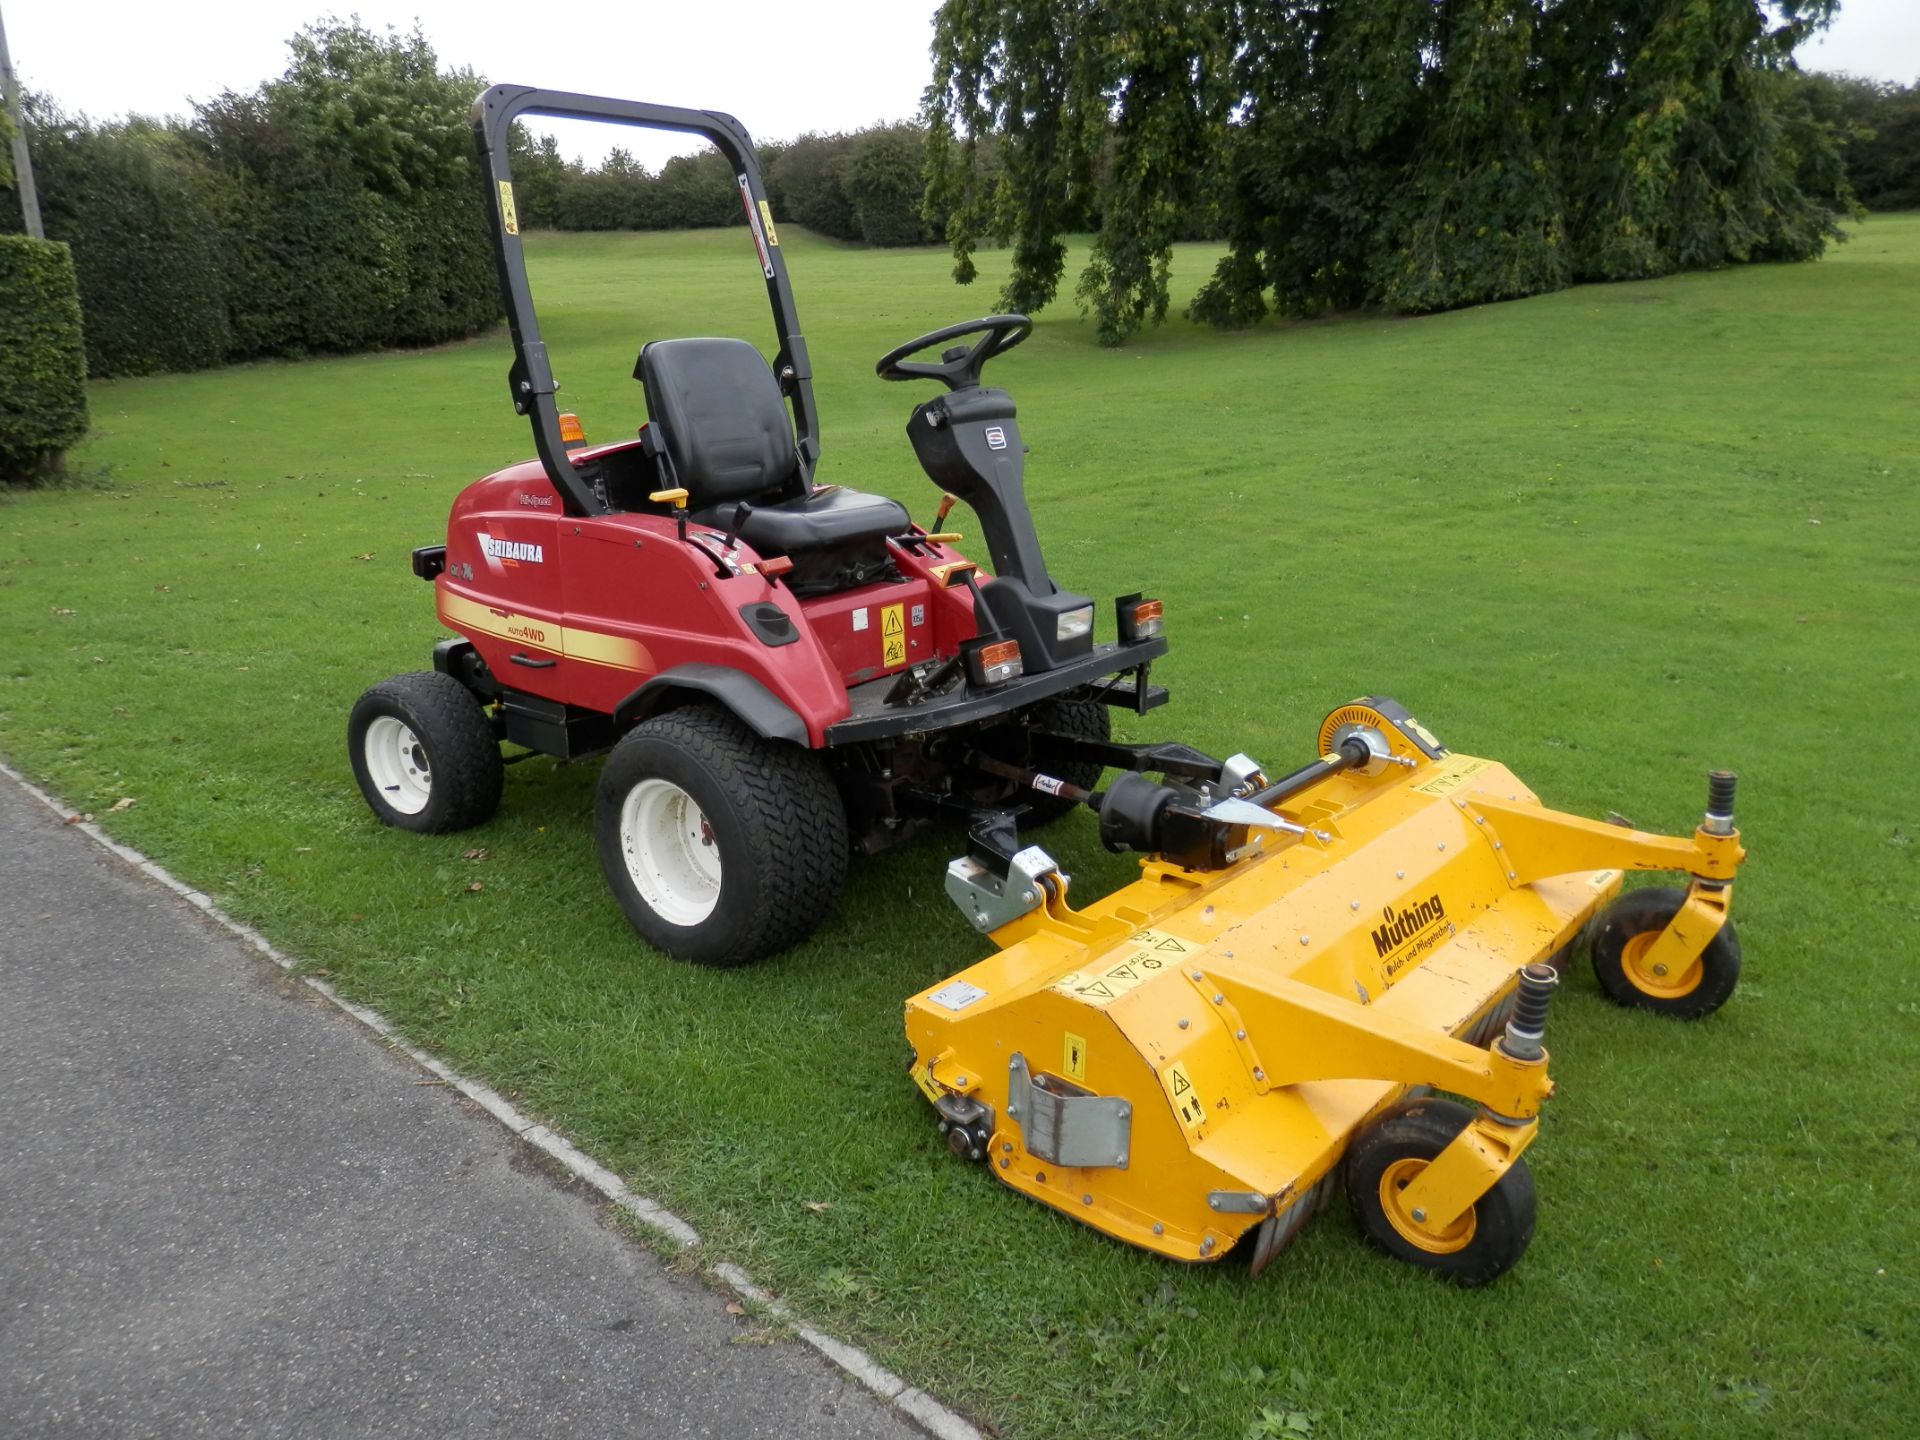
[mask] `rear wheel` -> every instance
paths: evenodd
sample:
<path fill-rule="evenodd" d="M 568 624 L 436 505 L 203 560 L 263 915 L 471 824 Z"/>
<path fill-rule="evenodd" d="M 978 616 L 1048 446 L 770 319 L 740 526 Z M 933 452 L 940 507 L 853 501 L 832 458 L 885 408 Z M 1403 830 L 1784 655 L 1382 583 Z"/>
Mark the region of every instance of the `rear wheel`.
<path fill-rule="evenodd" d="M 499 745 L 480 702 L 459 681 L 439 672 L 416 672 L 395 677 L 369 689 L 352 708 L 348 730 L 350 757 L 357 783 L 374 814 L 386 824 L 420 833 L 452 832 L 485 822 L 496 811 L 501 796 L 504 770 Z"/>
<path fill-rule="evenodd" d="M 1450 1224 L 1438 1227 L 1403 1199 L 1407 1188 L 1472 1120 L 1472 1113 L 1457 1102 L 1428 1098 L 1403 1102 L 1359 1134 L 1348 1151 L 1346 1181 L 1350 1204 L 1365 1239 L 1391 1256 L 1432 1271 L 1465 1288 L 1486 1284 L 1512 1267 L 1529 1247 L 1537 1209 L 1534 1188 L 1524 1159 L 1516 1159 L 1496 1184 Z"/>
<path fill-rule="evenodd" d="M 1652 1011 L 1681 1019 L 1697 1019 L 1719 1009 L 1735 990 L 1741 967 L 1741 949 L 1732 923 L 1729 919 L 1694 960 L 1676 971 L 1651 961 L 1652 946 L 1685 902 L 1686 890 L 1672 887 L 1654 887 L 1627 892 L 1605 910 L 1594 929 L 1591 958 L 1601 989 L 1618 1005 Z"/>
<path fill-rule="evenodd" d="M 595 835 L 604 875 L 633 927 L 647 942 L 677 958 L 715 967 L 741 966 L 793 945 L 810 933 L 831 908 L 846 874 L 848 839 L 843 803 L 818 756 L 790 744 L 762 738 L 729 713 L 702 705 L 658 715 L 635 728 L 613 749 L 601 776 L 596 797 Z"/>

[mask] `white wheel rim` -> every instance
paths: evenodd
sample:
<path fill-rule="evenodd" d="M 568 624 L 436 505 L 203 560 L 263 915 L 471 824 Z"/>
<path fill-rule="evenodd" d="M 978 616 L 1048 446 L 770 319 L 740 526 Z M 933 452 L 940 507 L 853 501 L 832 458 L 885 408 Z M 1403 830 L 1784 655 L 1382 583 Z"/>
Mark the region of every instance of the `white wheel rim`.
<path fill-rule="evenodd" d="M 368 773 L 383 801 L 396 812 L 413 816 L 423 811 L 430 799 L 432 779 L 428 757 L 416 734 L 406 723 L 392 716 L 380 716 L 368 727 L 363 742 L 363 752 Z"/>
<path fill-rule="evenodd" d="M 678 926 L 697 925 L 713 913 L 719 899 L 723 858 L 712 826 L 690 794 L 665 779 L 647 778 L 632 786 L 622 802 L 619 819 L 620 843 L 627 871 L 644 902 L 665 921 Z"/>

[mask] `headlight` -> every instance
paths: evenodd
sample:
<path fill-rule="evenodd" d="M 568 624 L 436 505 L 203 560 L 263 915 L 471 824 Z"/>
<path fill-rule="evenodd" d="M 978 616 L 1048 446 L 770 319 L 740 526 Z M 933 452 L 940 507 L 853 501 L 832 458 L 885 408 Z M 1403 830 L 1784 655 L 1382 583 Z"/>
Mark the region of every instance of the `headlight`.
<path fill-rule="evenodd" d="M 1089 635 L 1093 621 L 1093 606 L 1089 604 L 1074 610 L 1060 613 L 1057 618 L 1056 640 L 1067 641 Z"/>

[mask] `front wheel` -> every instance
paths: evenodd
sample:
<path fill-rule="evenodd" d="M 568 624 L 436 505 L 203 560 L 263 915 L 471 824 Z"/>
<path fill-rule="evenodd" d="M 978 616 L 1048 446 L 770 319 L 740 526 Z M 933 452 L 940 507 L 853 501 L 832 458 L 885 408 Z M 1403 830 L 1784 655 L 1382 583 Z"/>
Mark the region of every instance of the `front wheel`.
<path fill-rule="evenodd" d="M 1653 944 L 1685 903 L 1687 891 L 1672 887 L 1653 887 L 1627 892 L 1601 914 L 1594 930 L 1591 959 L 1600 987 L 1615 1003 L 1691 1021 L 1718 1010 L 1733 993 L 1740 975 L 1742 955 L 1732 922 L 1728 919 L 1695 959 L 1675 972 L 1650 960 Z"/>
<path fill-rule="evenodd" d="M 1537 1197 L 1524 1159 L 1516 1159 L 1499 1180 L 1464 1213 L 1446 1226 L 1429 1225 L 1426 1215 L 1403 1200 L 1406 1189 L 1472 1120 L 1472 1112 L 1455 1102 L 1428 1097 L 1404 1102 L 1365 1129 L 1353 1142 L 1346 1161 L 1347 1197 L 1365 1239 L 1391 1256 L 1432 1271 L 1465 1288 L 1482 1286 L 1509 1270 L 1527 1250 L 1534 1229 Z"/>
<path fill-rule="evenodd" d="M 349 753 L 355 777 L 370 808 L 383 823 L 419 833 L 445 833 L 481 824 L 495 813 L 502 794 L 504 769 L 498 741 L 478 699 L 454 678 L 436 671 L 400 675 L 369 689 L 352 708 L 348 727 Z"/>
<path fill-rule="evenodd" d="M 677 958 L 714 967 L 739 967 L 788 947 L 809 935 L 833 905 L 845 876 L 849 845 L 843 804 L 819 756 L 789 744 L 761 737 L 728 711 L 692 706 L 657 716 L 629 731 L 609 756 L 597 789 L 594 828 L 603 873 L 634 929 L 653 946 Z"/>

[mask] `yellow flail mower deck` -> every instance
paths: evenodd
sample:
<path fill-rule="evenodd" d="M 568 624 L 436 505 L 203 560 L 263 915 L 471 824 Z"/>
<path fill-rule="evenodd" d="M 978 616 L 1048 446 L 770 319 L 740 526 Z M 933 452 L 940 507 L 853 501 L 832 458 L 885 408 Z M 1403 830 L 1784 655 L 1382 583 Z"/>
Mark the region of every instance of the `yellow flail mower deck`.
<path fill-rule="evenodd" d="M 1244 1242 L 1262 1269 L 1343 1181 L 1362 1233 L 1387 1252 L 1471 1286 L 1498 1276 L 1523 1254 L 1533 1229 L 1535 1197 L 1523 1159 L 1552 1086 L 1541 1032 L 1563 958 L 1587 938 L 1603 988 L 1619 1002 L 1689 1018 L 1714 1010 L 1734 988 L 1740 958 L 1726 911 L 1743 850 L 1732 822 L 1733 776 L 1711 776 L 1706 818 L 1689 838 L 1656 835 L 1549 810 L 1501 763 L 1452 754 L 1393 701 L 1369 698 L 1332 712 L 1318 733 L 1320 760 L 1272 783 L 1243 755 L 1213 766 L 1184 747 L 1160 747 L 1138 762 L 1167 780 L 1129 771 L 1097 795 L 1029 771 L 1026 784 L 1095 807 L 1108 846 L 1147 852 L 1136 882 L 1075 910 L 1066 877 L 1038 846 L 998 855 L 981 842 L 949 868 L 948 892 L 1000 952 L 909 999 L 905 1015 L 915 1081 L 936 1108 L 949 1146 L 1015 1189 L 1124 1241 L 1182 1261 L 1216 1261 Z M 1685 889 L 1637 889 L 1615 902 L 1626 870 L 1670 870 L 1690 877 Z"/>

